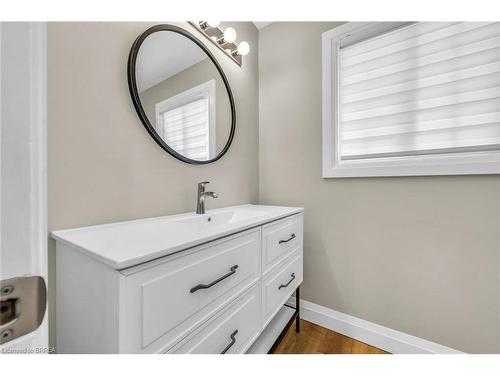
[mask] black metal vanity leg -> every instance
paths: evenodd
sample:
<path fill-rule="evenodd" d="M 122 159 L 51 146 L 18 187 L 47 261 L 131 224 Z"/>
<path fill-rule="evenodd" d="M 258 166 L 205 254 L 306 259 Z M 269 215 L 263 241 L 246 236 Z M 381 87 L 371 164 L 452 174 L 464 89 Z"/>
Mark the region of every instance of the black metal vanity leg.
<path fill-rule="evenodd" d="M 296 322 L 296 332 L 299 333 L 300 331 L 300 285 L 296 290 L 296 307 L 297 311 Z"/>

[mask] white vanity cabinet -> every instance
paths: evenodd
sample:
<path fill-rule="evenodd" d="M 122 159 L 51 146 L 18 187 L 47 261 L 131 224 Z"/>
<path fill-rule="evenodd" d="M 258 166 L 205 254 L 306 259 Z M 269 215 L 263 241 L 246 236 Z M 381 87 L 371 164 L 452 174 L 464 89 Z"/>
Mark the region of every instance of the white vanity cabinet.
<path fill-rule="evenodd" d="M 284 327 L 277 320 L 286 321 L 285 315 L 291 318 L 290 308 L 283 306 L 302 281 L 303 233 L 303 214 L 300 208 L 247 205 L 209 211 L 204 215 L 186 214 L 53 232 L 57 250 L 57 299 L 57 337 L 56 348 L 58 353 L 224 353 L 267 352 Z"/>

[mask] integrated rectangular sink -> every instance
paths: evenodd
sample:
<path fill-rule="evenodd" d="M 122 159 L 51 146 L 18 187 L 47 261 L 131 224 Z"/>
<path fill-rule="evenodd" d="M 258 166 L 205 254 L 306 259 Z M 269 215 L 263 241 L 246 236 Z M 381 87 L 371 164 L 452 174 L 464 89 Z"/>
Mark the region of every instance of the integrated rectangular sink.
<path fill-rule="evenodd" d="M 224 225 L 233 225 L 240 222 L 252 220 L 266 215 L 266 211 L 257 209 L 253 207 L 263 207 L 261 206 L 255 206 L 247 205 L 224 209 L 219 211 L 217 210 L 207 211 L 207 213 L 203 215 L 190 214 L 189 217 L 182 218 L 174 221 L 174 222 L 185 224 L 197 232 L 200 231 L 209 231 Z"/>
<path fill-rule="evenodd" d="M 57 231 L 52 232 L 52 237 L 57 240 L 80 250 L 115 269 L 123 269 L 192 247 L 211 240 L 301 212 L 303 208 L 273 206 L 251 205 L 242 205 L 211 210 L 207 210 L 205 214 L 201 215 L 190 213 L 152 218 Z"/>

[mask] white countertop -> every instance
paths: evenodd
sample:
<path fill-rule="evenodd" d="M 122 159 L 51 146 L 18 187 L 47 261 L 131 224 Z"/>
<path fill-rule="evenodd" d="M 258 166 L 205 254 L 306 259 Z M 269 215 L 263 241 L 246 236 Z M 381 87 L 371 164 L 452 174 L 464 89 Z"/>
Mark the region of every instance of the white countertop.
<path fill-rule="evenodd" d="M 209 210 L 203 215 L 191 213 L 151 218 L 100 225 L 57 231 L 52 231 L 52 237 L 57 241 L 75 248 L 115 269 L 123 269 L 192 247 L 209 241 L 254 227 L 288 216 L 302 212 L 304 208 L 294 207 L 268 206 L 257 205 L 243 205 Z"/>

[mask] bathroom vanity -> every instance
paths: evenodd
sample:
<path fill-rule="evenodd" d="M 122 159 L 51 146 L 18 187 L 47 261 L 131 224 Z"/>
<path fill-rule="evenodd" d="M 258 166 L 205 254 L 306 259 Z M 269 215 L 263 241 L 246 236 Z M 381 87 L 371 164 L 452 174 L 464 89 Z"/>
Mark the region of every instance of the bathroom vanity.
<path fill-rule="evenodd" d="M 57 244 L 57 353 L 267 353 L 285 328 L 298 318 L 296 310 L 286 305 L 287 301 L 299 287 L 303 279 L 303 208 L 246 205 L 206 211 L 203 216 L 192 213 L 57 231 L 51 233 Z"/>

